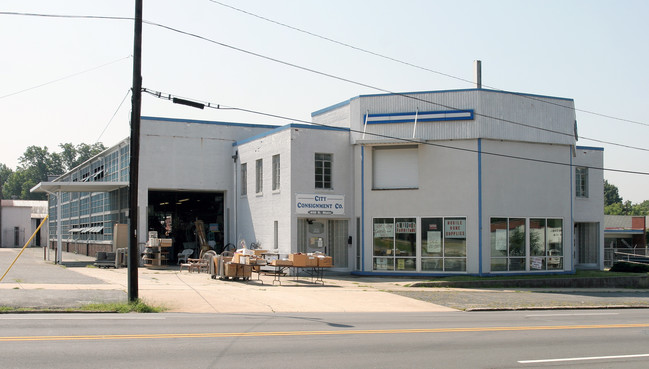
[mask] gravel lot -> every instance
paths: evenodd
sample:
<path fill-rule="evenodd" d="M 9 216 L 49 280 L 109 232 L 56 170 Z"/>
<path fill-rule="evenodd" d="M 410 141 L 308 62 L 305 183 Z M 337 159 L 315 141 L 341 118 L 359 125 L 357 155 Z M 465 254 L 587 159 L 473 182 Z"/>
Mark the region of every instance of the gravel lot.
<path fill-rule="evenodd" d="M 582 290 L 557 291 L 539 290 L 502 290 L 492 289 L 488 290 L 434 289 L 423 291 L 419 289 L 415 291 L 392 291 L 392 293 L 411 298 L 466 311 L 496 310 L 539 309 L 584 308 L 625 308 L 629 307 L 642 308 L 649 308 L 649 291 L 643 290 L 626 290 L 604 291 Z"/>

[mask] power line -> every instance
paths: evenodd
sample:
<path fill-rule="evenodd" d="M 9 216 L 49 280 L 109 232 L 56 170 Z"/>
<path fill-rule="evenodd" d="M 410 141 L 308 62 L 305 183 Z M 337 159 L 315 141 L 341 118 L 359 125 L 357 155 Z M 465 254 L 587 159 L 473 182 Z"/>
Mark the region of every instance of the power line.
<path fill-rule="evenodd" d="M 169 26 L 154 22 L 143 20 L 144 24 L 154 26 L 211 43 L 246 54 L 312 73 L 367 88 L 426 103 L 453 110 L 458 109 L 452 106 L 434 102 L 419 98 L 406 93 L 399 93 L 371 85 L 299 65 L 261 54 L 224 43 L 196 34 Z M 133 20 L 133 18 L 123 17 L 79 15 L 59 15 L 28 13 L 0 12 L 1 14 L 35 16 L 61 18 L 99 19 L 122 20 Z M 574 132 L 563 132 L 539 127 L 506 119 L 475 112 L 474 114 L 478 116 L 533 129 L 571 137 L 574 136 Z M 606 141 L 592 139 L 585 137 L 581 137 L 584 139 L 630 148 L 635 148 L 633 147 Z M 506 92 L 520 96 L 530 96 L 524 94 L 518 93 Z M 566 107 L 560 104 L 552 103 L 559 106 Z M 649 151 L 648 149 L 638 148 L 641 150 Z"/>
<path fill-rule="evenodd" d="M 468 83 L 473 85 L 474 81 L 459 77 L 421 66 L 389 56 L 356 46 L 321 35 L 265 17 L 219 1 L 213 0 L 208 1 L 262 20 L 314 37 L 355 50 L 394 62 L 425 71 Z M 607 118 L 617 120 L 649 127 L 649 123 L 646 123 L 608 115 L 587 110 L 574 108 L 577 111 Z M 566 106 L 525 94 L 506 91 L 506 92 L 519 95 L 525 98 L 552 105 L 568 108 Z M 491 86 L 485 85 L 483 86 L 498 91 L 505 91 L 501 89 Z"/>
<path fill-rule="evenodd" d="M 152 90 L 144 87 L 142 91 L 160 99 L 173 100 L 176 98 L 202 105 L 204 107 L 219 110 L 235 110 L 289 121 L 302 123 L 344 131 L 359 133 L 376 137 L 402 141 L 408 143 L 420 144 L 461 151 L 519 160 L 571 167 L 583 167 L 583 165 L 577 165 L 570 163 L 565 163 L 539 159 L 516 156 L 512 155 L 489 152 L 457 147 L 415 139 L 403 138 L 381 134 L 361 131 L 355 129 L 333 126 L 325 124 L 306 121 L 300 119 L 243 108 L 235 107 L 183 97 Z M 605 171 L 630 174 L 649 175 L 649 172 L 645 172 L 608 168 L 601 167 L 587 166 L 587 168 Z"/>
<path fill-rule="evenodd" d="M 158 27 L 208 42 L 243 53 L 281 64 L 312 73 L 349 83 L 406 98 L 434 105 L 452 110 L 457 110 L 456 107 L 419 98 L 410 94 L 394 92 L 389 90 L 335 75 L 292 63 L 227 44 L 202 36 L 196 34 L 153 22 L 147 21 L 143 23 Z M 562 132 L 514 121 L 477 112 L 474 112 L 475 115 L 490 119 L 521 126 L 533 129 L 571 137 L 574 137 L 574 132 Z M 598 142 L 607 143 L 613 145 L 621 145 L 611 142 L 603 141 Z M 524 96 L 521 93 L 516 95 Z M 586 136 L 581 138 L 588 139 Z M 647 149 L 640 149 L 648 151 Z"/>
<path fill-rule="evenodd" d="M 98 143 L 104 133 L 112 122 L 124 102 L 132 90 L 128 89 L 124 97 L 117 108 L 108 122 L 97 139 L 95 143 Z"/>
<path fill-rule="evenodd" d="M 118 59 L 95 67 L 78 72 L 50 81 L 15 92 L 6 95 L 0 96 L 0 99 L 6 98 L 12 96 L 25 92 L 38 88 L 61 81 L 67 79 L 102 68 L 132 57 L 130 54 L 129 56 Z"/>

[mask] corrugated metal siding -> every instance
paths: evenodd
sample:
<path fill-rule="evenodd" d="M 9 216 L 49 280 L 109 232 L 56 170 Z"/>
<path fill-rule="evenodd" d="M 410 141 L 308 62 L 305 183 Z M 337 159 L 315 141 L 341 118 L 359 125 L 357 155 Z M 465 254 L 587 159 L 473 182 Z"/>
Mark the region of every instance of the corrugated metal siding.
<path fill-rule="evenodd" d="M 486 90 L 460 90 L 454 91 L 362 96 L 350 102 L 351 128 L 363 131 L 365 113 L 375 114 L 402 113 L 420 111 L 443 111 L 467 109 L 474 110 L 475 120 L 469 121 L 418 122 L 415 138 L 427 140 L 471 139 L 484 138 L 530 142 L 566 144 L 575 144 L 574 133 L 574 123 L 575 119 L 574 104 L 573 100 Z M 413 138 L 414 123 L 367 124 L 365 139 L 370 140 L 382 139 L 381 135 L 400 138 Z M 353 140 L 361 139 L 362 133 L 353 133 Z M 344 120 L 341 115 L 336 118 L 340 125 Z M 343 114 L 339 109 L 330 113 Z"/>
<path fill-rule="evenodd" d="M 361 115 L 360 120 L 362 125 L 365 113 L 380 114 L 399 112 L 432 111 L 442 111 L 466 109 L 475 109 L 478 91 L 454 91 L 439 93 L 430 93 L 395 95 L 383 95 L 363 97 L 360 104 Z M 477 137 L 476 121 L 447 121 L 445 122 L 417 122 L 416 138 L 428 140 L 461 139 Z M 368 125 L 366 132 L 401 138 L 412 138 L 413 134 L 414 123 L 397 123 L 393 124 L 378 124 Z M 376 137 L 366 135 L 366 139 L 375 139 Z"/>
<path fill-rule="evenodd" d="M 480 125 L 480 138 L 490 138 L 508 140 L 533 142 L 567 144 L 575 144 L 574 133 L 574 123 L 575 119 L 574 104 L 573 100 L 557 99 L 544 97 L 521 95 L 491 91 L 481 91 L 480 96 L 478 113 L 476 119 Z"/>

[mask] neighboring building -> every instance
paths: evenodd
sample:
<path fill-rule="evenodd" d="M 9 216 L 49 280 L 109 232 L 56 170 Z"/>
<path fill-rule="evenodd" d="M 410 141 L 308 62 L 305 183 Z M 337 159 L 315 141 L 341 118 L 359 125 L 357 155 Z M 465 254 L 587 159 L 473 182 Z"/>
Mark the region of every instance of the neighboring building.
<path fill-rule="evenodd" d="M 605 215 L 604 220 L 605 228 L 604 232 L 606 261 L 606 266 L 610 267 L 616 258 L 614 253 L 630 254 L 647 255 L 647 217 L 643 216 Z"/>
<path fill-rule="evenodd" d="M 193 225 L 198 218 L 208 225 L 208 238 L 216 249 L 241 240 L 283 253 L 323 251 L 333 257 L 335 271 L 365 274 L 431 274 L 571 273 L 576 267 L 603 269 L 603 149 L 576 146 L 574 101 L 569 99 L 478 89 L 360 96 L 311 114 L 313 124 L 290 124 L 283 127 L 142 117 L 139 184 L 138 241 L 143 246 L 151 229 L 174 239 L 174 254 L 185 248 L 197 248 Z M 62 237 L 68 244 L 91 243 L 111 248 L 111 227 L 126 220 L 128 139 L 54 181 L 40 184 L 35 190 L 61 191 Z M 115 182 L 118 188 L 91 189 L 75 182 Z M 51 214 L 57 210 L 57 200 L 50 197 Z M 68 197 L 67 191 L 89 191 Z"/>
<path fill-rule="evenodd" d="M 13 200 L 0 200 L 0 210 L 2 213 L 0 217 L 0 230 L 2 237 L 0 247 L 23 247 L 47 215 L 48 211 L 48 206 L 47 201 Z M 47 246 L 48 224 L 44 224 L 39 231 L 34 237 L 29 246 L 36 247 L 40 246 L 42 247 Z"/>

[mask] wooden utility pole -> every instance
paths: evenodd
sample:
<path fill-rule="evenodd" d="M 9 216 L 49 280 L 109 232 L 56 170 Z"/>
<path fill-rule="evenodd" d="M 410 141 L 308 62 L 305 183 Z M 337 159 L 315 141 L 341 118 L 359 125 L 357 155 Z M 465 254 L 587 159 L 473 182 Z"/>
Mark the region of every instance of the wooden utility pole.
<path fill-rule="evenodd" d="M 141 108 L 141 91 L 142 87 L 141 66 L 142 22 L 142 4 L 143 0 L 135 0 L 134 42 L 133 61 L 133 77 L 131 122 L 130 145 L 129 186 L 129 241 L 128 254 L 128 302 L 135 302 L 138 298 L 138 271 L 139 261 L 138 238 L 137 232 L 138 224 L 138 185 L 139 163 L 140 126 Z"/>

